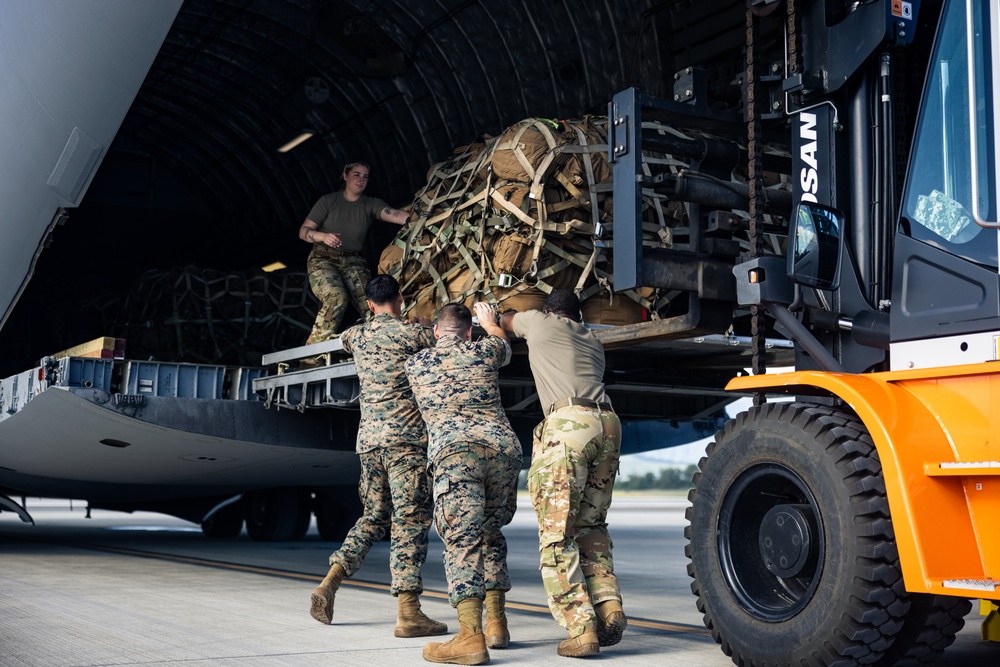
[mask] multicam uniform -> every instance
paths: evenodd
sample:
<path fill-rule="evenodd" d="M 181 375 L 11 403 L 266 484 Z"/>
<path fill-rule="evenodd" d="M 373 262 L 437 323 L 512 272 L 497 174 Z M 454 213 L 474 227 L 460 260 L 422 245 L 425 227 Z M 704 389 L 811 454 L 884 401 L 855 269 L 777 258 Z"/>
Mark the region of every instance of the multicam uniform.
<path fill-rule="evenodd" d="M 604 349 L 594 334 L 581 324 L 555 314 L 529 311 L 515 314 L 512 323 L 514 334 L 527 340 L 530 365 L 546 419 L 533 431 L 532 463 L 528 475 L 528 487 L 539 523 L 540 569 L 550 608 L 556 621 L 573 637 L 582 633 L 586 625 L 596 620 L 593 606 L 611 599 L 621 601 L 620 589 L 613 571 L 612 545 L 606 520 L 619 463 L 621 440 L 621 423 L 604 394 Z M 566 399 L 577 399 L 584 405 L 573 405 Z"/>
<path fill-rule="evenodd" d="M 428 456 L 433 475 L 435 526 L 445 545 L 444 560 L 452 607 L 467 598 L 485 599 L 485 590 L 509 591 L 511 587 L 506 561 L 507 547 L 501 528 L 510 522 L 516 508 L 516 485 L 520 465 L 521 447 L 501 406 L 497 373 L 510 359 L 510 346 L 505 338 L 490 336 L 475 342 L 466 342 L 455 336 L 442 336 L 435 347 L 416 354 L 406 363 L 406 371 L 416 400 L 429 430 Z"/>
<path fill-rule="evenodd" d="M 432 502 L 429 477 L 427 473 L 427 434 L 405 374 L 404 363 L 412 355 L 435 344 L 435 338 L 431 330 L 416 324 L 407 324 L 387 313 L 379 313 L 366 323 L 349 328 L 340 336 L 345 350 L 353 354 L 361 387 L 361 416 L 357 444 L 362 469 L 359 490 L 365 513 L 349 532 L 340 549 L 330 556 L 330 564 L 340 563 L 349 578 L 358 570 L 371 547 L 390 528 L 391 594 L 422 591 L 421 569 L 427 554 Z"/>
<path fill-rule="evenodd" d="M 333 248 L 321 243 L 314 244 L 307 260 L 307 270 L 311 289 L 321 304 L 307 344 L 323 342 L 333 337 L 338 331 L 349 301 L 363 317 L 368 313 L 364 289 L 370 278 L 368 266 L 360 254 L 365 237 L 371 224 L 387 206 L 382 200 L 362 195 L 359 200 L 352 202 L 345 198 L 341 190 L 321 197 L 313 207 L 307 217 L 318 225 L 319 232 L 340 234 L 341 248 Z"/>

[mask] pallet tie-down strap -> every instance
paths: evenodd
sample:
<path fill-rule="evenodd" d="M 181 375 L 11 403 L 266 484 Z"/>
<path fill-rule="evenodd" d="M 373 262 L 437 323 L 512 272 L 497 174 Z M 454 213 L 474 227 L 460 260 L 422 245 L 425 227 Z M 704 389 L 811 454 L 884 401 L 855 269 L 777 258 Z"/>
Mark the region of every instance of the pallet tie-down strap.
<path fill-rule="evenodd" d="M 524 211 L 505 198 L 499 191 L 495 190 L 490 195 L 491 200 L 495 202 L 504 210 L 512 214 L 519 220 L 524 223 L 532 226 L 536 225 L 538 221 L 530 216 Z"/>
<path fill-rule="evenodd" d="M 595 244 L 592 249 L 589 259 L 583 269 L 574 289 L 575 293 L 579 294 L 584 287 L 587 280 L 591 272 L 595 268 L 598 255 L 600 251 L 599 247 Z"/>
<path fill-rule="evenodd" d="M 450 217 L 454 213 L 473 204 L 480 198 L 484 196 L 484 188 L 481 187 L 474 191 L 480 193 L 478 197 L 474 197 L 470 200 L 460 201 L 450 207 L 428 219 L 428 224 L 435 224 Z M 448 199 L 455 199 L 462 200 L 465 196 L 474 180 L 470 178 L 464 185 L 461 191 L 457 193 L 453 196 L 449 196 Z"/>
<path fill-rule="evenodd" d="M 483 278 L 483 275 L 475 260 L 464 245 L 457 243 L 455 245 L 462 256 L 476 281 L 481 282 Z"/>
<path fill-rule="evenodd" d="M 478 241 L 479 246 L 478 249 L 480 260 L 479 271 L 478 275 L 481 280 L 487 267 L 486 255 L 484 248 L 486 237 L 486 229 L 488 217 L 490 196 L 489 196 L 492 177 L 492 169 L 487 173 L 486 186 L 484 192 L 484 197 L 480 219 Z"/>
<path fill-rule="evenodd" d="M 653 208 L 656 214 L 659 225 L 659 228 L 666 228 L 666 222 L 662 206 L 662 202 L 666 198 L 650 191 Z M 648 177 L 652 176 L 651 170 L 649 165 L 647 162 L 643 162 L 641 166 L 644 175 Z"/>
<path fill-rule="evenodd" d="M 581 153 L 588 184 L 588 191 L 590 199 L 590 208 L 595 231 L 599 228 L 599 207 L 597 199 L 597 195 L 594 191 L 594 186 L 596 185 L 592 159 L 590 150 L 586 150 Z M 579 146 L 589 149 L 586 133 L 577 124 L 568 124 L 577 134 Z M 568 183 L 568 178 L 560 171 L 557 175 L 557 179 L 561 175 Z M 589 123 L 589 118 L 584 120 Z M 608 149 L 605 145 L 604 152 Z M 581 195 L 573 195 L 578 197 Z"/>
<path fill-rule="evenodd" d="M 658 290 L 656 293 L 656 299 L 652 301 L 644 297 L 634 289 L 629 289 L 617 292 L 617 293 L 625 296 L 646 308 L 650 311 L 650 314 L 653 319 L 659 319 L 657 314 L 661 308 L 669 304 L 670 300 L 669 295 L 662 295 Z M 612 275 L 599 269 L 595 269 L 595 274 L 598 278 L 598 282 L 604 286 L 611 293 L 615 292 L 611 289 L 612 281 Z"/>
<path fill-rule="evenodd" d="M 499 304 L 529 289 L 534 288 L 548 294 L 552 292 L 554 288 L 544 280 L 571 265 L 568 260 L 561 260 L 552 265 L 536 272 L 533 276 L 537 279 L 531 284 L 523 281 L 510 290 L 504 297 L 500 298 L 495 297 L 492 293 L 492 288 L 498 286 L 494 284 L 487 285 L 487 289 Z"/>
<path fill-rule="evenodd" d="M 557 150 L 559 145 L 547 126 L 541 125 L 540 130 L 545 138 L 548 148 L 538 167 L 531 176 L 531 185 L 529 191 L 529 195 L 532 199 L 541 200 L 543 195 L 544 185 L 543 180 L 550 166 L 556 158 L 562 154 Z"/>
<path fill-rule="evenodd" d="M 432 265 L 429 266 L 428 273 L 432 279 L 431 284 L 421 290 L 414 300 L 414 303 L 432 295 L 435 290 L 438 290 L 441 295 L 440 299 L 436 300 L 439 305 L 443 305 L 448 302 L 448 293 L 447 286 L 445 281 L 449 279 L 465 267 L 461 264 L 456 264 L 440 275 Z"/>
<path fill-rule="evenodd" d="M 548 241 L 543 242 L 545 249 L 560 257 L 581 268 L 583 268 L 587 266 L 593 254 L 587 255 L 578 254 L 570 252 L 559 246 Z"/>
<path fill-rule="evenodd" d="M 502 142 L 498 141 L 491 152 L 507 150 L 511 152 L 529 179 L 534 179 L 539 171 L 544 171 L 552 159 L 543 159 L 537 171 L 527 159 L 520 147 L 521 139 L 526 131 L 533 128 L 541 134 L 548 148 L 547 155 L 558 144 L 545 122 L 540 119 L 530 119 L 532 120 L 521 121 L 517 130 L 512 138 Z"/>
<path fill-rule="evenodd" d="M 446 162 L 445 164 L 457 164 L 462 158 L 466 158 L 465 164 L 458 169 L 442 175 L 442 181 L 436 185 L 438 192 L 448 179 L 452 179 L 451 185 L 447 193 L 440 197 L 436 196 L 429 201 L 424 197 L 420 198 L 427 204 L 428 210 L 441 202 L 456 198 L 460 199 L 472 181 L 471 177 L 465 181 L 462 191 L 456 192 L 455 189 L 463 174 L 469 171 L 476 172 L 482 167 L 485 157 L 491 152 L 488 143 L 475 161 L 467 160 L 471 153 L 468 151 Z M 430 185 L 428 185 L 419 193 L 418 197 L 422 195 Z M 435 176 L 441 174 L 441 168 L 435 171 Z"/>
<path fill-rule="evenodd" d="M 455 237 L 451 242 L 457 241 L 459 235 L 454 219 L 450 217 L 439 227 L 435 228 L 431 243 L 421 246 L 423 249 L 420 260 L 420 270 L 403 288 L 404 293 L 417 279 L 421 271 L 432 277 L 431 285 L 418 294 L 416 301 L 420 300 L 431 293 L 436 288 L 440 289 L 445 296 L 447 295 L 447 288 L 441 277 L 433 266 L 434 257 L 442 252 L 448 244 L 447 239 L 450 234 L 455 233 Z M 454 268 L 445 275 L 454 273 Z"/>

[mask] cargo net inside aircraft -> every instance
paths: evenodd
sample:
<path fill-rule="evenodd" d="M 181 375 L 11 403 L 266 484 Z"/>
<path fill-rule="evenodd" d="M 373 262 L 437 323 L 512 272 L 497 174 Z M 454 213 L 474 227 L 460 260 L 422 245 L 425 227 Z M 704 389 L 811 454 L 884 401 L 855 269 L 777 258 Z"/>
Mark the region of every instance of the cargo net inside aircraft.
<path fill-rule="evenodd" d="M 308 335 L 315 316 L 317 301 L 311 292 L 304 272 L 288 271 L 265 273 L 260 271 L 228 272 L 191 267 L 146 272 L 132 286 L 115 327 L 127 339 L 128 355 L 133 359 L 259 365 L 262 353 L 300 346 Z"/>
<path fill-rule="evenodd" d="M 642 287 L 615 293 L 613 281 L 613 226 L 612 175 L 608 157 L 606 117 L 571 120 L 525 119 L 500 134 L 457 148 L 451 158 L 430 168 L 427 185 L 416 194 L 411 209 L 411 221 L 382 253 L 378 271 L 399 277 L 406 299 L 404 315 L 430 317 L 445 303 L 484 300 L 520 311 L 541 307 L 547 293 L 556 288 L 573 288 L 580 296 L 586 323 L 622 325 L 668 316 L 673 293 Z M 690 251 L 687 208 L 683 202 L 643 189 L 642 240 L 644 247 Z M 689 162 L 668 154 L 643 151 L 642 166 L 645 176 L 667 172 L 677 175 L 690 170 Z M 643 123 L 643 133 L 665 133 L 683 142 L 707 136 L 695 131 L 684 131 L 656 122 Z M 786 176 L 765 172 L 765 187 L 791 190 Z M 725 231 L 733 257 L 749 246 L 734 237 L 731 229 Z M 731 182 L 746 183 L 745 173 L 733 172 Z M 766 242 L 777 248 L 777 240 L 770 236 Z"/>

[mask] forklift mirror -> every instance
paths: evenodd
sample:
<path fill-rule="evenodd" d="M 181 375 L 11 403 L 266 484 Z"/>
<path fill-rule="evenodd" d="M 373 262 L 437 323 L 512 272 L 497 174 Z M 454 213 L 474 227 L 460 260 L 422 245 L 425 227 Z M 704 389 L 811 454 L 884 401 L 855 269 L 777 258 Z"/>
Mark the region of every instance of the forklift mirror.
<path fill-rule="evenodd" d="M 835 290 L 839 285 L 842 233 L 844 218 L 843 214 L 833 208 L 816 203 L 802 202 L 796 208 L 789 234 L 787 273 L 789 278 L 797 284 L 827 290 Z"/>

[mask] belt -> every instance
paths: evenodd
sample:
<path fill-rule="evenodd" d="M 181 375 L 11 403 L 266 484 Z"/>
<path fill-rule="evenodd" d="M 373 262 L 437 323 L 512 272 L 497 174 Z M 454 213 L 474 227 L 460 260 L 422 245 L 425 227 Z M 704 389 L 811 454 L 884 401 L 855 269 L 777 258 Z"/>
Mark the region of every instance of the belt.
<path fill-rule="evenodd" d="M 558 400 L 551 405 L 549 411 L 550 413 L 567 406 L 578 406 L 605 411 L 612 411 L 612 406 L 610 402 L 598 402 L 587 399 L 572 397 Z"/>
<path fill-rule="evenodd" d="M 315 245 L 315 252 L 320 255 L 333 258 L 348 257 L 360 256 L 358 251 L 347 251 L 339 249 L 331 248 L 328 246 Z"/>

